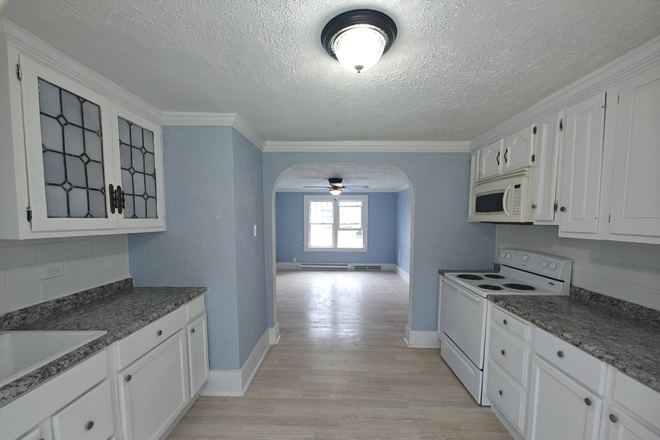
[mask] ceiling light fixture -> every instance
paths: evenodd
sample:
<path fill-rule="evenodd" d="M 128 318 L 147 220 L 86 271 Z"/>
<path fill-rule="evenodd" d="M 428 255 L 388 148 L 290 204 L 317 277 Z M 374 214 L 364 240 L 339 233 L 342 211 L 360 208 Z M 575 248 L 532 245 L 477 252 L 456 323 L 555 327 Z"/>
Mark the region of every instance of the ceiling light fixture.
<path fill-rule="evenodd" d="M 342 188 L 339 186 L 334 186 L 334 184 L 330 190 L 329 189 L 330 194 L 334 195 L 335 196 L 340 195 L 342 192 Z"/>
<path fill-rule="evenodd" d="M 335 17 L 324 28 L 321 35 L 321 42 L 328 54 L 335 58 L 349 71 L 359 73 L 373 67 L 390 47 L 396 38 L 397 34 L 397 27 L 393 20 L 388 16 L 378 11 L 366 9 L 359 9 L 346 12 Z"/>

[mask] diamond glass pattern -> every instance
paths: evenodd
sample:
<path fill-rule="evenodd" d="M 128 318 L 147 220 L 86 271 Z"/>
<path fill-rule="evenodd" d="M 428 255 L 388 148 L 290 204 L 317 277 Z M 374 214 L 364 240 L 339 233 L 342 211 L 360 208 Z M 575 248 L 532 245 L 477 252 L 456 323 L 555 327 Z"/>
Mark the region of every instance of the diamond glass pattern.
<path fill-rule="evenodd" d="M 119 128 L 120 158 L 122 173 L 122 188 L 125 194 L 125 202 L 124 217 L 136 219 L 157 218 L 156 170 L 154 166 L 155 160 L 154 155 L 153 132 L 127 120 L 119 117 L 118 122 Z"/>
<path fill-rule="evenodd" d="M 98 105 L 40 78 L 38 80 L 42 146 L 46 194 L 47 214 L 49 218 L 107 218 L 104 184 L 101 121 L 101 111 Z"/>

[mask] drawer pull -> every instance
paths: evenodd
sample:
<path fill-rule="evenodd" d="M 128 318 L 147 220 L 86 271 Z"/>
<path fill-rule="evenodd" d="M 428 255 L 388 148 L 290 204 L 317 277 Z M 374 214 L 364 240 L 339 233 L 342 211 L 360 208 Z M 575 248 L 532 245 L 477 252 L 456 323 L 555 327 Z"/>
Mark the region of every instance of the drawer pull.
<path fill-rule="evenodd" d="M 506 351 L 505 350 L 501 350 L 501 355 L 504 356 L 506 355 Z"/>
<path fill-rule="evenodd" d="M 613 414 L 610 414 L 609 416 L 609 420 L 613 423 L 617 423 L 618 421 L 618 417 Z"/>
<path fill-rule="evenodd" d="M 163 330 L 158 330 L 157 332 L 157 336 L 161 336 L 163 332 L 161 331 Z"/>
<path fill-rule="evenodd" d="M 507 319 L 504 319 L 503 322 L 504 325 L 507 325 L 508 323 Z"/>
<path fill-rule="evenodd" d="M 195 333 L 195 328 L 192 328 L 191 331 L 191 333 Z"/>
<path fill-rule="evenodd" d="M 502 390 L 498 390 L 500 391 L 498 392 L 500 396 L 503 396 L 503 391 Z"/>
<path fill-rule="evenodd" d="M 125 378 L 126 383 L 127 382 L 130 382 L 132 380 L 132 376 L 131 375 L 127 375 Z"/>
<path fill-rule="evenodd" d="M 88 432 L 90 430 L 94 427 L 94 423 L 93 421 L 89 421 L 85 426 L 85 428 Z"/>
<path fill-rule="evenodd" d="M 564 356 L 564 355 L 563 351 L 559 351 L 558 350 L 557 355 L 559 358 L 563 358 Z"/>
<path fill-rule="evenodd" d="M 591 406 L 592 404 L 592 403 L 591 399 L 587 398 L 585 398 L 584 401 L 587 406 Z"/>

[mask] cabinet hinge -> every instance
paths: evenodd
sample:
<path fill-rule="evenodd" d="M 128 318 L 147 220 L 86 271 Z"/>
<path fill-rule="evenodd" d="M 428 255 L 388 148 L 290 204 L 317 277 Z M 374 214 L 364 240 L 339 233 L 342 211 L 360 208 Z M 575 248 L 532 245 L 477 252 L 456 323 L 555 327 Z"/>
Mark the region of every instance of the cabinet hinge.
<path fill-rule="evenodd" d="M 27 208 L 26 209 L 26 218 L 29 223 L 31 223 L 33 217 L 31 208 L 29 207 Z"/>
<path fill-rule="evenodd" d="M 99 129 L 98 134 L 99 137 L 102 141 L 103 139 L 103 129 L 101 129 L 103 128 Z"/>
<path fill-rule="evenodd" d="M 535 127 L 537 126 L 533 127 L 533 134 L 536 134 L 537 132 L 537 127 Z"/>
<path fill-rule="evenodd" d="M 531 157 L 531 162 L 534 163 L 535 161 L 535 155 L 534 153 Z"/>
<path fill-rule="evenodd" d="M 557 212 L 558 210 L 558 201 L 555 201 L 554 206 L 554 212 Z"/>
<path fill-rule="evenodd" d="M 608 217 L 608 223 L 611 223 L 611 213 Z"/>
<path fill-rule="evenodd" d="M 560 119 L 559 124 L 559 130 L 562 131 L 563 131 L 563 119 Z"/>
<path fill-rule="evenodd" d="M 20 64 L 16 64 L 16 75 L 18 80 L 21 81 L 22 79 L 22 68 Z"/>
<path fill-rule="evenodd" d="M 621 103 L 620 102 L 620 95 L 618 95 L 617 100 L 617 104 Z"/>
<path fill-rule="evenodd" d="M 608 108 L 607 107 L 607 91 L 605 94 L 605 101 L 603 106 L 601 107 L 604 109 Z"/>

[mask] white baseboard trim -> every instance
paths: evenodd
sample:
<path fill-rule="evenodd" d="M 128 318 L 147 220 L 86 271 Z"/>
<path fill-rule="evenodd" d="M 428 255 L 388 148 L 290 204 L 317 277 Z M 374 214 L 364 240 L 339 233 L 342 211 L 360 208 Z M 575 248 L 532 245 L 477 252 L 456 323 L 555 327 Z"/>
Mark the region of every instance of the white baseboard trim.
<path fill-rule="evenodd" d="M 268 329 L 269 333 L 269 341 L 270 345 L 277 345 L 279 342 L 281 336 L 280 331 L 280 327 L 279 322 L 277 322 L 274 327 L 272 327 Z"/>
<path fill-rule="evenodd" d="M 397 265 L 395 265 L 395 272 L 405 281 L 409 284 L 409 275 L 407 272 Z"/>
<path fill-rule="evenodd" d="M 202 389 L 200 394 L 206 396 L 243 396 L 247 390 L 252 380 L 256 374 L 268 351 L 270 346 L 270 329 L 266 329 L 262 336 L 257 343 L 241 369 L 233 370 L 211 370 L 209 380 Z"/>
<path fill-rule="evenodd" d="M 283 270 L 297 270 L 298 268 L 298 264 L 300 263 L 294 262 L 277 262 L 276 265 L 276 269 L 278 270 L 282 269 Z"/>
<path fill-rule="evenodd" d="M 410 329 L 408 325 L 406 325 L 404 341 L 408 347 L 413 348 L 440 348 L 440 341 L 437 336 L 437 331 L 414 331 Z"/>
<path fill-rule="evenodd" d="M 397 268 L 396 264 L 390 263 L 336 263 L 339 264 L 348 264 L 349 267 L 348 270 L 355 270 L 353 266 L 375 266 L 373 265 L 381 266 L 381 271 L 396 271 Z M 309 264 L 309 262 L 276 262 L 276 270 L 298 270 L 300 264 Z"/>

